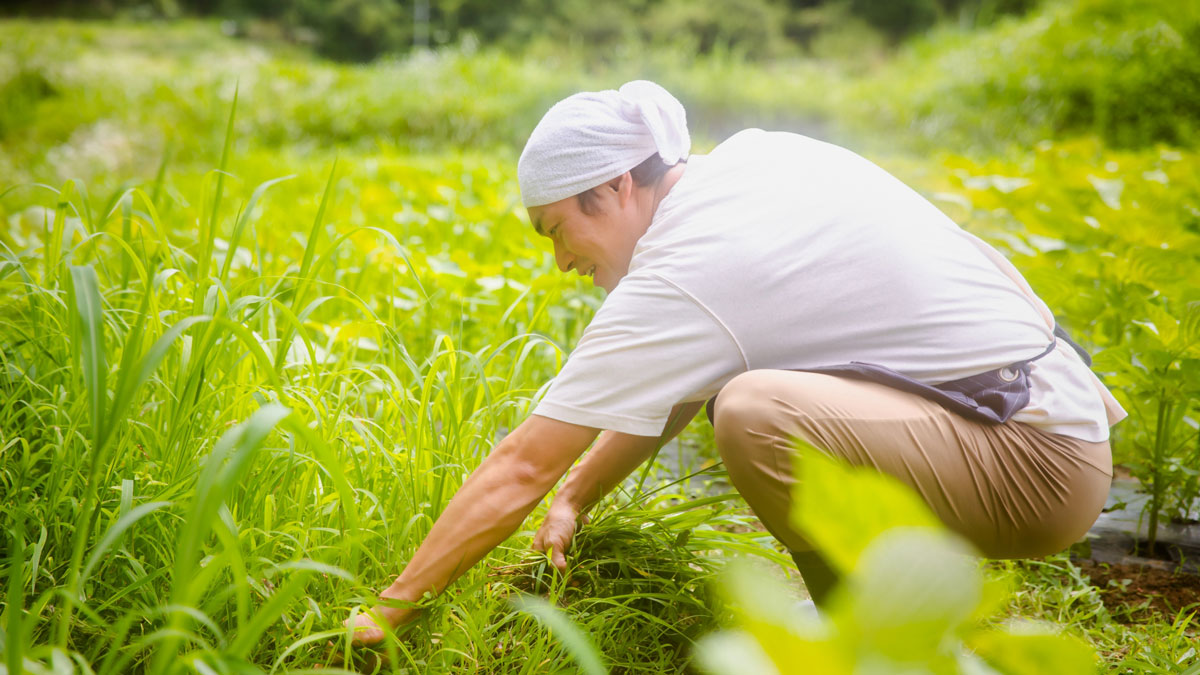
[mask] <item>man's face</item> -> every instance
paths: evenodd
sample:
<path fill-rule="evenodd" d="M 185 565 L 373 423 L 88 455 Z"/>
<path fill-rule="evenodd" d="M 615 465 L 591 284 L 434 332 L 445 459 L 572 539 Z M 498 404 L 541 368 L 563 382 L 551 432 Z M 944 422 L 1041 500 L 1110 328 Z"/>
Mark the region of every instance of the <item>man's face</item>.
<path fill-rule="evenodd" d="M 529 215 L 538 234 L 550 238 L 553 243 L 557 266 L 564 272 L 574 271 L 583 276 L 591 276 L 595 285 L 603 288 L 610 293 L 627 272 L 639 234 L 636 224 L 636 209 L 631 200 L 620 200 L 618 191 L 607 184 L 596 188 L 595 209 L 593 215 L 581 211 L 578 198 L 573 196 L 547 205 L 529 208 Z"/>

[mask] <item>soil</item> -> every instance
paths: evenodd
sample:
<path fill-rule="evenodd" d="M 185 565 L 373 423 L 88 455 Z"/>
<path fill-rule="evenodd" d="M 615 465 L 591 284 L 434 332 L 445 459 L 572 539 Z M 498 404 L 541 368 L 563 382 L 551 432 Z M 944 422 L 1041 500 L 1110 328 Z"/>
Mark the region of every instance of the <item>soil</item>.
<path fill-rule="evenodd" d="M 1200 575 L 1179 571 L 1171 571 L 1130 563 L 1099 563 L 1088 561 L 1077 561 L 1077 565 L 1099 591 L 1113 618 L 1121 623 L 1139 623 L 1152 620 L 1173 620 L 1181 610 L 1192 611 L 1200 610 Z"/>

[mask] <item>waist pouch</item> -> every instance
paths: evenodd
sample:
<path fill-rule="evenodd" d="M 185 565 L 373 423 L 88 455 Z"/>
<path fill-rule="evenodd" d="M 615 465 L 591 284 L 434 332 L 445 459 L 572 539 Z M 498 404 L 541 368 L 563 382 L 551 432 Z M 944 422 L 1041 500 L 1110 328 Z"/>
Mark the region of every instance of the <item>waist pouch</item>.
<path fill-rule="evenodd" d="M 846 364 L 800 369 L 795 371 L 825 374 L 879 383 L 895 389 L 920 396 L 968 419 L 995 424 L 1007 422 L 1016 412 L 1027 406 L 1030 398 L 1030 364 L 1052 352 L 1057 343 L 1057 339 L 1040 354 L 998 369 L 934 385 L 924 384 L 884 366 L 857 361 Z M 1091 357 L 1057 325 L 1054 331 L 1055 336 L 1062 339 L 1075 349 L 1089 366 Z M 710 423 L 714 418 L 715 397 L 707 402 L 706 409 Z"/>

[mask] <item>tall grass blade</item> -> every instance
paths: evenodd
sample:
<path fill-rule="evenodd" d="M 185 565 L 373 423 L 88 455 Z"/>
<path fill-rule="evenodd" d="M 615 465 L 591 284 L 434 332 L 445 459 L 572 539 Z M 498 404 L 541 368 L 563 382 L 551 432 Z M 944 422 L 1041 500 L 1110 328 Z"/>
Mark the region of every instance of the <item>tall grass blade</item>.
<path fill-rule="evenodd" d="M 295 178 L 294 174 L 263 182 L 255 189 L 235 225 L 234 230 L 230 238 L 224 261 L 218 277 L 223 281 L 227 280 L 232 262 L 239 245 L 240 239 L 247 224 L 258 202 L 269 188 L 274 185 Z"/>
<path fill-rule="evenodd" d="M 193 583 L 198 576 L 207 579 L 216 565 L 211 563 L 203 567 L 199 566 L 201 548 L 211 533 L 221 507 L 228 495 L 240 484 L 259 448 L 276 425 L 290 414 L 289 409 L 277 404 L 267 404 L 253 413 L 246 421 L 232 428 L 220 438 L 204 464 L 197 482 L 193 504 L 178 534 L 172 577 L 171 604 L 178 608 L 190 608 L 195 600 L 194 593 L 201 584 Z M 172 612 L 167 635 L 157 649 L 153 672 L 168 673 L 174 670 L 173 659 L 180 635 L 187 627 L 189 612 L 179 610 Z"/>
<path fill-rule="evenodd" d="M 81 364 L 81 375 L 88 393 L 90 418 L 94 450 L 99 448 L 100 440 L 105 434 L 107 391 L 106 381 L 107 367 L 103 328 L 103 312 L 97 277 L 92 265 L 82 266 L 71 266 L 70 270 L 75 311 L 78 320 L 75 325 L 78 331 L 70 337 L 76 346 Z"/>
<path fill-rule="evenodd" d="M 517 609 L 532 616 L 545 625 L 575 660 L 581 672 L 587 675 L 606 675 L 608 671 L 604 664 L 600 653 L 589 636 L 564 613 L 540 597 L 525 595 L 514 599 L 513 603 Z"/>
<path fill-rule="evenodd" d="M 144 517 L 156 511 L 171 505 L 171 502 L 163 501 L 157 501 L 140 505 L 125 513 L 105 534 L 91 553 L 80 576 L 80 583 L 86 583 L 95 567 L 111 546 L 115 544 L 123 533 Z"/>
<path fill-rule="evenodd" d="M 135 366 L 131 362 L 128 367 L 123 367 L 119 375 L 111 408 L 109 428 L 110 432 L 123 418 L 127 408 L 140 388 L 156 370 L 167 354 L 171 346 L 182 333 L 195 324 L 210 321 L 210 316 L 195 316 L 186 318 L 176 323 L 161 336 Z M 140 318 L 134 332 L 139 334 L 142 326 Z M 127 345 L 125 349 L 134 354 L 133 345 Z"/>
<path fill-rule="evenodd" d="M 291 306 L 293 313 L 297 313 L 303 303 L 311 282 L 309 275 L 316 252 L 316 248 L 328 203 L 333 191 L 337 166 L 336 158 L 330 169 L 324 191 L 306 244 L 297 278 L 297 283 Z M 293 330 L 289 328 L 280 341 L 276 355 L 275 364 L 277 369 L 282 367 L 285 357 L 293 336 Z"/>
<path fill-rule="evenodd" d="M 201 248 L 197 260 L 196 286 L 193 298 L 195 312 L 200 312 L 207 289 L 209 272 L 223 194 L 224 182 L 232 146 L 234 125 L 238 99 L 238 90 L 236 87 L 230 110 L 219 168 L 215 172 L 215 186 L 213 196 L 210 203 L 206 227 L 202 231 L 200 241 Z"/>
<path fill-rule="evenodd" d="M 281 569 L 295 570 L 293 576 L 283 585 L 275 590 L 269 599 L 249 621 L 243 623 L 228 652 L 237 657 L 246 658 L 266 630 L 279 619 L 289 603 L 304 590 L 309 578 L 314 574 L 319 573 L 335 576 L 347 581 L 353 582 L 354 578 L 350 573 L 337 567 L 309 560 L 304 560 L 282 565 Z"/>
<path fill-rule="evenodd" d="M 9 673 L 22 673 L 24 633 L 24 577 L 25 569 L 24 514 L 19 508 L 11 511 L 15 522 L 9 533 L 11 542 L 8 551 L 8 578 L 5 613 L 7 614 L 7 623 L 4 628 L 5 634 L 5 661 Z"/>
<path fill-rule="evenodd" d="M 151 190 L 150 201 L 152 205 L 158 205 L 166 175 L 167 169 L 173 148 L 173 140 L 168 140 L 164 148 L 163 155 L 158 167 Z"/>

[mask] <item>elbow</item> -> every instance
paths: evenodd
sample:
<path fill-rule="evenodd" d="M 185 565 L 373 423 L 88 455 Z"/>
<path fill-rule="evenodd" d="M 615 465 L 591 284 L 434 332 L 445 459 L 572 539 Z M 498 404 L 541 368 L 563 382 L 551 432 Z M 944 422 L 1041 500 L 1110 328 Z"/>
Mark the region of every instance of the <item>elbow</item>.
<path fill-rule="evenodd" d="M 510 483 L 541 491 L 543 495 L 551 489 L 562 476 L 565 470 L 553 465 L 527 445 L 506 438 L 496 448 L 492 454 L 492 458 L 499 463 L 503 475 Z"/>

